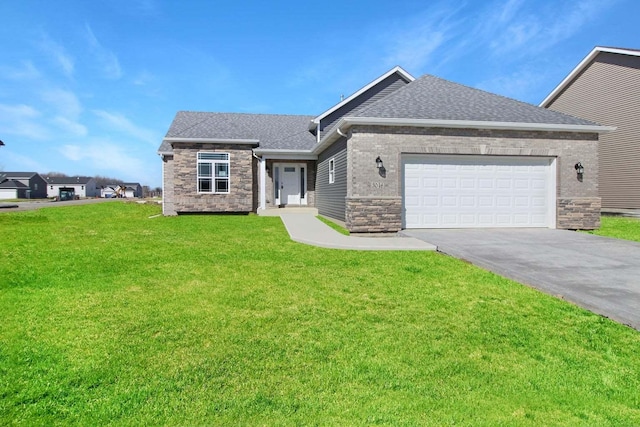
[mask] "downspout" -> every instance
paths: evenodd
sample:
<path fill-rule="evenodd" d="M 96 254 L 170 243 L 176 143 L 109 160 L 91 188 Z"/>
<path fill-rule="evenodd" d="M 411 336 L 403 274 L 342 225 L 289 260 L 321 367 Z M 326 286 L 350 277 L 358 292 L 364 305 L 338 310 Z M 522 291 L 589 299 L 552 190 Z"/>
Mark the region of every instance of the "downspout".
<path fill-rule="evenodd" d="M 348 138 L 347 134 L 345 134 L 341 131 L 339 127 L 336 127 L 336 130 L 339 135 L 345 138 Z"/>
<path fill-rule="evenodd" d="M 262 210 L 266 209 L 266 160 L 261 157 L 257 156 L 252 149 L 252 154 L 259 162 L 260 173 L 259 174 L 259 203 L 258 210 Z"/>

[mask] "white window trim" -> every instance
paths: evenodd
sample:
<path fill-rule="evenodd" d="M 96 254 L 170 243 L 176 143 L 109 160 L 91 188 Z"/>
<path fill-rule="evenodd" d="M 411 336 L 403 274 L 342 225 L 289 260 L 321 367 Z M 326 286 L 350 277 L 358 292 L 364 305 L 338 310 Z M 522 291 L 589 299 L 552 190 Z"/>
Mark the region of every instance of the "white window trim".
<path fill-rule="evenodd" d="M 329 161 L 329 183 L 332 184 L 335 182 L 335 158 L 331 158 Z"/>
<path fill-rule="evenodd" d="M 214 152 L 205 151 L 197 153 L 196 178 L 196 189 L 198 194 L 230 194 L 230 177 L 231 173 L 230 162 L 230 154 L 226 152 Z M 200 179 L 199 170 L 199 164 L 208 162 L 211 166 L 211 170 L 212 176 L 210 177 L 211 181 L 211 191 L 201 191 L 199 184 Z M 216 164 L 227 164 L 227 176 L 223 178 L 227 180 L 227 191 L 215 191 L 216 186 L 215 181 L 221 177 L 215 177 Z M 226 155 L 227 159 L 226 160 L 210 159 L 200 159 L 200 154 L 205 154 Z"/>

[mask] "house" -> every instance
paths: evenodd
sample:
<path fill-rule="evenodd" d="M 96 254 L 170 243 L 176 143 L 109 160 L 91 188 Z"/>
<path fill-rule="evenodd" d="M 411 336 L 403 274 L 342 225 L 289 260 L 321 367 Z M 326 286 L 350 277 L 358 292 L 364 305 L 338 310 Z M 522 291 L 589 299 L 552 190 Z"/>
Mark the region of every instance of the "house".
<path fill-rule="evenodd" d="M 100 197 L 107 198 L 118 197 L 133 198 L 137 198 L 142 197 L 142 186 L 138 183 L 124 183 L 122 184 L 109 184 L 102 187 Z M 120 187 L 123 189 L 121 193 L 117 191 Z"/>
<path fill-rule="evenodd" d="M 0 199 L 20 199 L 43 198 L 47 198 L 46 182 L 41 175 L 35 172 L 0 172 Z"/>
<path fill-rule="evenodd" d="M 96 183 L 95 178 L 83 176 L 74 176 L 70 177 L 64 176 L 50 176 L 45 177 L 47 184 L 47 195 L 52 198 L 55 197 L 61 200 L 68 200 L 78 198 L 87 198 L 98 197 L 100 194 L 99 189 L 96 188 Z"/>
<path fill-rule="evenodd" d="M 178 111 L 159 149 L 163 167 L 163 211 L 165 215 L 210 212 L 252 212 L 286 206 L 316 206 L 319 214 L 342 221 L 351 232 L 394 232 L 404 228 L 515 227 L 539 227 L 573 229 L 599 228 L 598 163 L 597 149 L 599 134 L 613 129 L 592 122 L 426 75 L 416 79 L 400 67 L 395 67 L 339 103 L 317 116 L 191 112 Z M 575 167 L 579 164 L 584 168 L 578 174 Z"/>
<path fill-rule="evenodd" d="M 599 193 L 603 208 L 629 208 L 640 209 L 640 50 L 605 47 L 595 47 L 543 101 L 540 106 L 618 128 L 615 131 L 601 136 L 599 148 Z"/>

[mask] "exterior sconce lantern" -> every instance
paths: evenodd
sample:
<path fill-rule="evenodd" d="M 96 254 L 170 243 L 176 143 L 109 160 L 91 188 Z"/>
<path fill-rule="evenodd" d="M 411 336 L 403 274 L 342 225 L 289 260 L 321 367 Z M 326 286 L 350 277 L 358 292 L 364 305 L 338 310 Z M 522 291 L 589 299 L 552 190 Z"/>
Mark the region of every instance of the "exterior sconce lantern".
<path fill-rule="evenodd" d="M 576 166 L 574 166 L 578 176 L 582 176 L 584 173 L 584 168 L 580 161 L 574 165 Z"/>
<path fill-rule="evenodd" d="M 381 156 L 378 156 L 375 161 L 376 163 L 376 167 L 379 169 L 383 168 L 383 162 L 380 157 Z"/>

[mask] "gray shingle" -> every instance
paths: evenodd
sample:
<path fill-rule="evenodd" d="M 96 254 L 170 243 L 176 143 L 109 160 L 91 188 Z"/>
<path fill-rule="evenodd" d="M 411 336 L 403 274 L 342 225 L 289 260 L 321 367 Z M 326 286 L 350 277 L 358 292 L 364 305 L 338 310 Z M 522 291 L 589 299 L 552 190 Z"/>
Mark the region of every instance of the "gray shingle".
<path fill-rule="evenodd" d="M 453 120 L 503 122 L 512 122 L 546 124 L 595 125 L 595 123 L 568 115 L 549 110 L 519 101 L 445 80 L 431 75 L 424 75 L 366 108 L 348 115 L 353 117 L 397 118 L 418 119 Z"/>
<path fill-rule="evenodd" d="M 308 130 L 308 125 L 314 116 L 259 114 L 229 113 L 215 113 L 180 111 L 176 115 L 166 135 L 167 138 L 197 138 L 220 139 L 257 139 L 261 149 L 279 149 L 310 150 L 314 146 L 316 139 Z M 170 145 L 163 142 L 158 151 L 170 152 Z"/>

